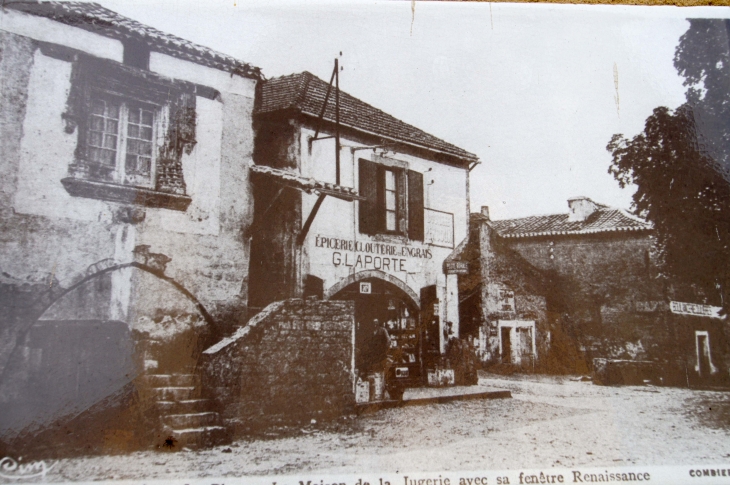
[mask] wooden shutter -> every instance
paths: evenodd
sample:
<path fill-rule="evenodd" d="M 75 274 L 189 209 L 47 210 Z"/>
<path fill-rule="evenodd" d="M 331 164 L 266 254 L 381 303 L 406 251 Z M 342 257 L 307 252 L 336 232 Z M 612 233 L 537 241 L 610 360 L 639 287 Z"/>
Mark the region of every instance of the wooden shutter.
<path fill-rule="evenodd" d="M 423 241 L 424 239 L 424 189 L 423 176 L 421 173 L 410 170 L 407 171 L 408 185 L 408 235 L 409 239 Z"/>
<path fill-rule="evenodd" d="M 375 234 L 378 230 L 379 222 L 378 205 L 378 168 L 375 163 L 364 159 L 359 159 L 359 195 L 367 199 L 359 201 L 359 223 L 360 233 L 367 234 Z"/>
<path fill-rule="evenodd" d="M 407 235 L 409 231 L 408 226 L 408 217 L 407 219 L 408 212 L 407 199 L 408 201 L 407 192 L 407 185 L 406 180 L 407 176 L 405 170 L 395 170 L 396 188 L 396 197 L 397 195 L 396 204 L 396 216 L 397 220 L 396 231 L 398 234 Z"/>

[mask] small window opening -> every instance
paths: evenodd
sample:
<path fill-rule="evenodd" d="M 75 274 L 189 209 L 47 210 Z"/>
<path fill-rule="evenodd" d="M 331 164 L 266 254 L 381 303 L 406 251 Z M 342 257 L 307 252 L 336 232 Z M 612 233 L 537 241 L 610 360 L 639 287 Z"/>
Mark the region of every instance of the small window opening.
<path fill-rule="evenodd" d="M 133 67 L 146 70 L 149 70 L 150 52 L 150 48 L 146 43 L 138 41 L 128 40 L 123 42 L 124 46 L 123 60 L 123 64 Z"/>

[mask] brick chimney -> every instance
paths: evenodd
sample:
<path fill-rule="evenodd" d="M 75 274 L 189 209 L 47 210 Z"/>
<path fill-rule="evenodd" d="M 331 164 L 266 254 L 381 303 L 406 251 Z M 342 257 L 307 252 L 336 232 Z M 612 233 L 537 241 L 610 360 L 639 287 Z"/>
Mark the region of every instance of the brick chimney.
<path fill-rule="evenodd" d="M 481 215 L 484 216 L 488 221 L 489 219 L 489 207 L 487 206 L 481 206 Z"/>
<path fill-rule="evenodd" d="M 569 215 L 568 222 L 580 222 L 584 221 L 599 208 L 596 203 L 589 198 L 583 196 L 579 196 L 568 199 L 569 211 Z"/>

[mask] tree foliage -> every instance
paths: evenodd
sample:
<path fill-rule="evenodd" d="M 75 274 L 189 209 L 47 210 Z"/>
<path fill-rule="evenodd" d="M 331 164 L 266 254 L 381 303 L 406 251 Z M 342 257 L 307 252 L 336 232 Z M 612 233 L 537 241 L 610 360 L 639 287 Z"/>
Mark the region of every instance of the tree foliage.
<path fill-rule="evenodd" d="M 730 84 L 730 20 L 714 19 L 689 19 L 690 27 L 682 36 L 675 52 L 674 65 L 687 87 L 686 95 L 687 103 L 692 108 L 696 122 L 697 135 L 702 148 L 714 159 L 718 168 L 729 181 L 730 157 Z"/>
<path fill-rule="evenodd" d="M 728 307 L 728 291 L 730 287 L 730 129 L 730 77 L 729 22 L 722 20 L 692 19 L 688 30 L 681 38 L 675 53 L 675 66 L 688 87 L 685 104 L 673 111 L 665 107 L 656 108 L 646 121 L 644 131 L 630 139 L 618 134 L 613 136 L 606 149 L 614 156 L 609 170 L 622 188 L 632 184 L 637 187 L 633 200 L 636 211 L 655 225 L 657 260 L 662 271 L 680 292 L 674 296 L 695 299 L 704 295 L 710 303 Z"/>

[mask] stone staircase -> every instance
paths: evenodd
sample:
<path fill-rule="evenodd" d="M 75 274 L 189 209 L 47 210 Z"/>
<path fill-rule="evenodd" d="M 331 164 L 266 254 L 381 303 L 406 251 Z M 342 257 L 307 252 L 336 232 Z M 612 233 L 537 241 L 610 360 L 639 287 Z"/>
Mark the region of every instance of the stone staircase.
<path fill-rule="evenodd" d="M 226 442 L 228 438 L 226 428 L 222 425 L 221 416 L 213 410 L 213 403 L 208 399 L 201 398 L 200 376 L 195 374 L 175 374 L 147 374 L 145 378 L 147 390 L 151 399 L 155 402 L 160 418 L 160 430 L 161 442 L 165 442 L 170 436 L 174 438 L 172 449 L 177 450 L 187 447 L 191 449 L 214 446 Z"/>

